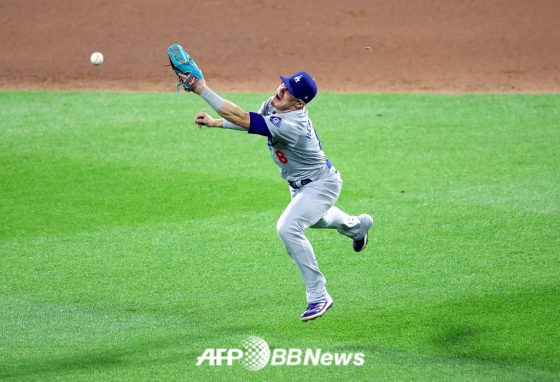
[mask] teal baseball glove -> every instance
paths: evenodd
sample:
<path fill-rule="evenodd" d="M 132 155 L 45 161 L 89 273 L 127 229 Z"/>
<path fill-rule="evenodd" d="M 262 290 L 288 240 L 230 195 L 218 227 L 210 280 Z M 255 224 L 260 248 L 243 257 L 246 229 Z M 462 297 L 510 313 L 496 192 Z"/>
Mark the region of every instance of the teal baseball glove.
<path fill-rule="evenodd" d="M 177 91 L 179 92 L 179 87 L 183 86 L 184 90 L 189 92 L 193 90 L 200 79 L 204 78 L 204 77 L 201 71 L 197 66 L 194 61 L 184 49 L 180 45 L 174 44 L 168 48 L 168 55 L 170 62 L 172 68 L 179 78 L 176 84 Z M 179 77 L 179 73 L 187 77 L 185 78 Z"/>

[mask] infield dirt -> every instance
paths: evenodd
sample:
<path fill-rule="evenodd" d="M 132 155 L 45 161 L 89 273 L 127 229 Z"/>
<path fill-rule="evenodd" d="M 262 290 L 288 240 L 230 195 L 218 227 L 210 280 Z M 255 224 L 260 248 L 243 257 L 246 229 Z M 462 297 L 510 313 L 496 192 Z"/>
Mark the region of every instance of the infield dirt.
<path fill-rule="evenodd" d="M 216 91 L 273 91 L 279 83 L 278 74 L 287 75 L 304 69 L 314 76 L 321 90 L 383 92 L 560 92 L 560 3 L 556 0 L 383 0 L 331 0 L 308 2 L 299 1 L 239 0 L 195 1 L 150 0 L 107 1 L 28 0 L 0 2 L 0 89 L 111 90 L 173 91 L 174 73 L 166 66 L 168 45 L 179 43 L 189 51 L 203 70 L 210 86 Z M 95 51 L 103 52 L 105 63 L 98 67 L 92 66 L 88 58 Z"/>

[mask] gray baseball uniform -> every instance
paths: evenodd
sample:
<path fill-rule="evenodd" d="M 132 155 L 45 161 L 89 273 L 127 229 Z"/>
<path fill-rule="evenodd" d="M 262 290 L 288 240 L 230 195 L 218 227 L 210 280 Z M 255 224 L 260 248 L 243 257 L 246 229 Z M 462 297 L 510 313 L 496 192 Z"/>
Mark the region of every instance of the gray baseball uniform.
<path fill-rule="evenodd" d="M 277 232 L 287 251 L 297 265 L 306 284 L 308 305 L 306 310 L 299 318 L 304 322 L 321 317 L 333 304 L 333 300 L 326 290 L 326 281 L 319 269 L 313 249 L 304 233 L 307 228 L 331 228 L 353 239 L 353 248 L 356 253 L 366 248 L 368 241 L 368 232 L 373 224 L 373 219 L 370 215 L 350 216 L 333 205 L 340 195 L 342 183 L 341 176 L 324 154 L 320 140 L 310 119 L 305 105 L 312 101 L 317 93 L 317 86 L 314 79 L 306 72 L 300 71 L 289 77 L 279 76 L 282 82 L 275 94 L 263 103 L 258 113 L 246 113 L 236 105 L 228 102 L 205 86 L 198 90 L 198 94 L 223 118 L 221 125 L 225 129 L 248 130 L 248 133 L 266 136 L 273 160 L 279 166 L 281 175 L 289 184 L 291 195 L 291 201 L 277 222 Z M 195 117 L 196 125 L 220 126 L 204 112 Z"/>
<path fill-rule="evenodd" d="M 356 216 L 350 216 L 333 205 L 340 195 L 342 180 L 339 173 L 326 157 L 322 149 L 321 143 L 305 108 L 276 115 L 270 98 L 262 104 L 258 113 L 251 113 L 251 125 L 266 123 L 269 132 L 268 145 L 273 159 L 280 169 L 281 176 L 290 184 L 291 201 L 279 219 L 277 225 L 277 232 L 286 249 L 299 268 L 307 288 L 307 302 L 325 302 L 330 298 L 325 287 L 326 281 L 319 269 L 313 249 L 303 232 L 308 228 L 335 228 L 341 233 L 355 240 L 361 239 L 370 228 L 360 224 L 360 219 Z"/>

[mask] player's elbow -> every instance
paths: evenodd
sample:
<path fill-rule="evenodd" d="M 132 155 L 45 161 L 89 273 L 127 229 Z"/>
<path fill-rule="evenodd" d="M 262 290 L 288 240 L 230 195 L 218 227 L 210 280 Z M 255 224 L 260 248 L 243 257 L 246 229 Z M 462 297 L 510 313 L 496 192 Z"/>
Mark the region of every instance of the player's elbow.
<path fill-rule="evenodd" d="M 245 112 L 241 113 L 234 114 L 230 117 L 232 118 L 227 118 L 229 121 L 248 130 L 250 126 L 250 118 L 249 113 Z"/>

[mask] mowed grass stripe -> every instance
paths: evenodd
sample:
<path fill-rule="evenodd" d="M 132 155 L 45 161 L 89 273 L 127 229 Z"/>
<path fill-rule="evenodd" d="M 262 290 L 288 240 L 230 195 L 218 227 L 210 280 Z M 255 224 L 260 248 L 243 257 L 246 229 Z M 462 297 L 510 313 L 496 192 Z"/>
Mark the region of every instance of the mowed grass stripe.
<path fill-rule="evenodd" d="M 344 178 L 343 193 L 337 205 L 352 214 L 370 212 L 376 220 L 368 250 L 354 254 L 350 241 L 334 231 L 308 231 L 336 305 L 323 319 L 304 325 L 297 318 L 305 307 L 304 288 L 297 270 L 275 234 L 276 220 L 289 200 L 288 188 L 278 175 L 263 138 L 232 131 L 197 129 L 191 121 L 196 112 L 210 110 L 196 96 L 175 94 L 4 92 L 0 94 L 0 254 L 2 261 L 0 291 L 0 376 L 15 380 L 307 380 L 311 377 L 332 380 L 560 380 L 559 237 L 560 134 L 558 127 L 560 95 L 414 95 L 322 94 L 308 107 L 326 152 Z M 249 334 L 263 337 L 272 348 L 318 348 L 332 352 L 365 352 L 367 365 L 360 367 L 268 367 L 254 374 L 240 367 L 195 367 L 196 359 L 207 347 L 238 347 Z M 228 94 L 245 109 L 256 109 L 266 94 Z"/>

